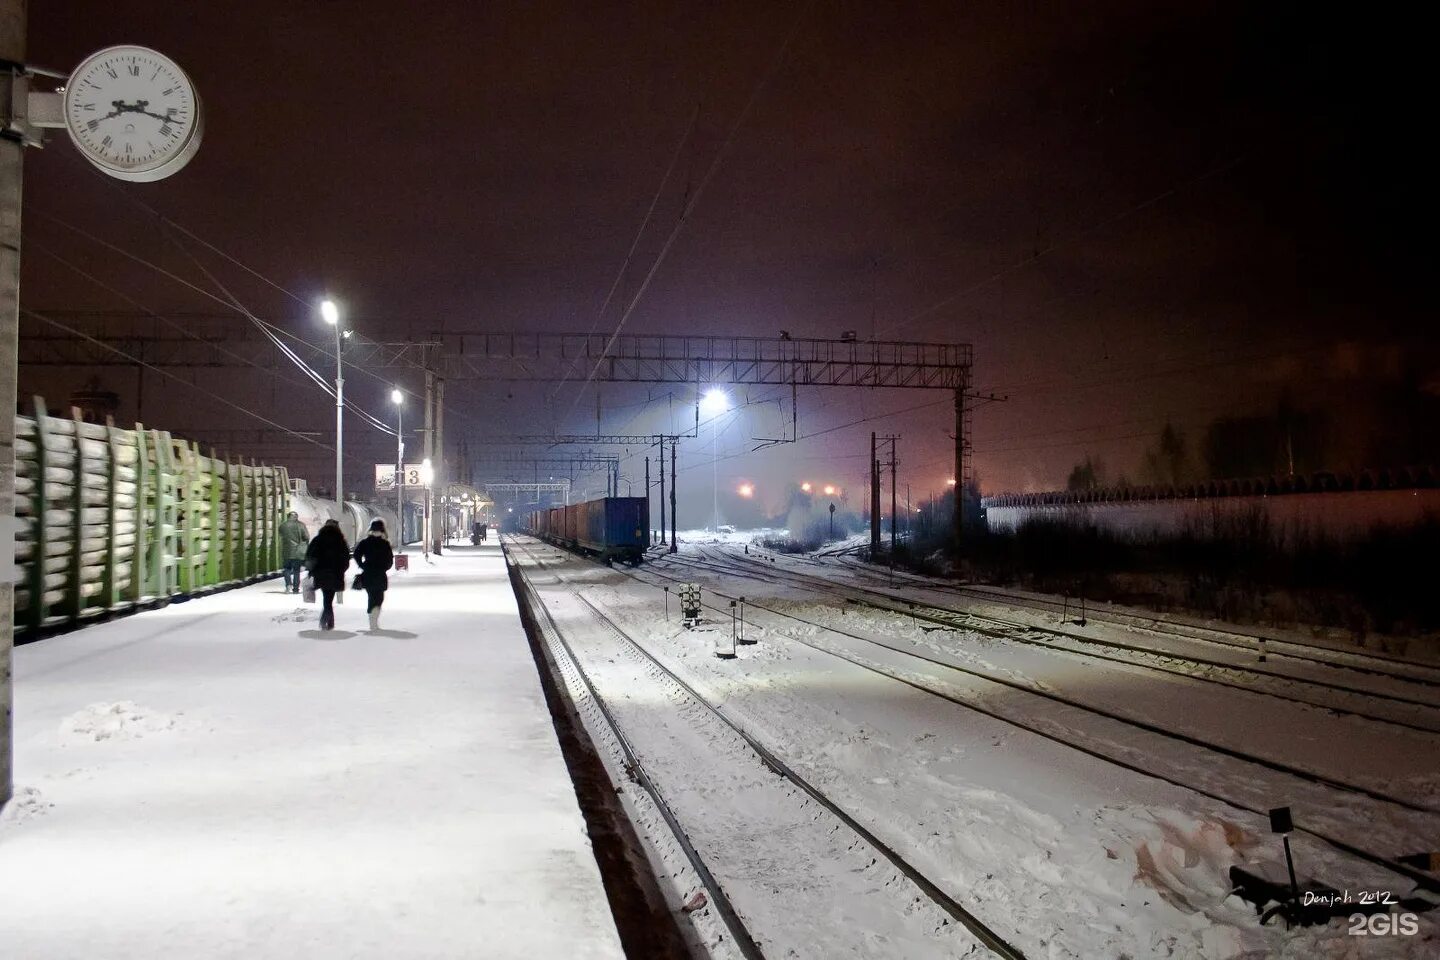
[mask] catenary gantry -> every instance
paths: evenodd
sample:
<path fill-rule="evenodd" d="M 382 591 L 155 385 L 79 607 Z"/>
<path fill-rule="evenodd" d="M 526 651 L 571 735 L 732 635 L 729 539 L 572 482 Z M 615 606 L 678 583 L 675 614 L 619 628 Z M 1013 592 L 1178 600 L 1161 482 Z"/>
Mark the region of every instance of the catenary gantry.
<path fill-rule="evenodd" d="M 557 381 L 774 385 L 946 390 L 954 394 L 955 424 L 954 475 L 962 484 L 969 474 L 968 395 L 972 387 L 973 350 L 970 344 L 864 340 L 848 336 L 839 339 L 645 334 L 617 336 L 553 333 L 504 333 L 477 331 L 444 331 L 409 343 L 383 343 L 356 336 L 346 349 L 346 364 L 370 369 L 399 367 L 424 370 L 429 380 Z M 20 339 L 22 365 L 133 366 L 135 356 L 152 366 L 211 367 L 270 364 L 274 347 L 241 317 L 186 317 L 187 335 L 154 318 L 136 314 L 65 314 L 36 311 L 85 328 L 92 340 L 42 323 Z M 291 336 L 296 346 L 323 358 L 325 349 Z M 396 323 L 356 321 L 357 330 L 394 328 Z M 964 513 L 957 494 L 956 533 L 960 534 Z M 274 325 L 280 331 L 298 324 L 286 322 Z"/>

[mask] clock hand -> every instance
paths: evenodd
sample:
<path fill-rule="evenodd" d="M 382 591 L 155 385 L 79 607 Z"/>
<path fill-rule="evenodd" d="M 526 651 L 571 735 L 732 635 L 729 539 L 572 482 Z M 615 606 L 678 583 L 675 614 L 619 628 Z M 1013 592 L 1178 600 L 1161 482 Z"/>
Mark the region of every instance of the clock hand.
<path fill-rule="evenodd" d="M 161 121 L 178 125 L 184 123 L 183 119 L 168 115 L 163 115 L 151 112 L 146 109 L 149 101 L 139 100 L 134 104 L 127 104 L 119 100 L 111 102 L 115 110 L 101 119 L 106 119 L 125 113 L 138 113 Z"/>
<path fill-rule="evenodd" d="M 118 116 L 127 110 L 122 101 L 113 101 L 112 105 L 115 109 L 111 112 L 97 119 L 106 120 Z"/>

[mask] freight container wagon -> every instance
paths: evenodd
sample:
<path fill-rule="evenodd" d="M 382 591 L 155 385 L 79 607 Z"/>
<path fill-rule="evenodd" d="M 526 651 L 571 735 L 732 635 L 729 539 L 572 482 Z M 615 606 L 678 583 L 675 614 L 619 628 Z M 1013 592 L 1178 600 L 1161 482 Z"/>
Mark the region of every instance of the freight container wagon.
<path fill-rule="evenodd" d="M 607 562 L 618 559 L 638 563 L 648 545 L 648 503 L 645 497 L 611 497 L 532 512 L 527 520 L 529 532 L 554 544 L 596 556 Z"/>

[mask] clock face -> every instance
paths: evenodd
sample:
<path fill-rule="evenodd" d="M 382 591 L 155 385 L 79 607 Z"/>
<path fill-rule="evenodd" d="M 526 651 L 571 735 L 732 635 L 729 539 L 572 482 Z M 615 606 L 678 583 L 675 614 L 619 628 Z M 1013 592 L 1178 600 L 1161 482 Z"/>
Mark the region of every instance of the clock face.
<path fill-rule="evenodd" d="M 154 181 L 175 173 L 188 162 L 198 148 L 201 136 L 201 104 L 191 81 L 181 68 L 166 56 L 145 47 L 114 46 L 90 55 L 71 75 L 65 89 L 64 110 L 67 129 L 74 144 L 88 160 L 112 176 L 133 181 Z"/>

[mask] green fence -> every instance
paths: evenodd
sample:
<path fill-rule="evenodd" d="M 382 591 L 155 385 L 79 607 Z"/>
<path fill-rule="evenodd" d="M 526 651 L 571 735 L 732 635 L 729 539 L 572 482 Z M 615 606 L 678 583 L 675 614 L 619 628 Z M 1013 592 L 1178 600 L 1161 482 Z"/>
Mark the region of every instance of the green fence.
<path fill-rule="evenodd" d="M 139 425 L 133 430 L 46 415 L 43 400 L 35 399 L 36 418 L 16 417 L 16 561 L 22 575 L 15 592 L 16 630 L 31 631 L 74 623 L 97 614 L 188 594 L 273 573 L 281 567 L 278 527 L 287 503 L 289 484 L 284 468 L 230 462 L 201 455 L 197 445 Z"/>

